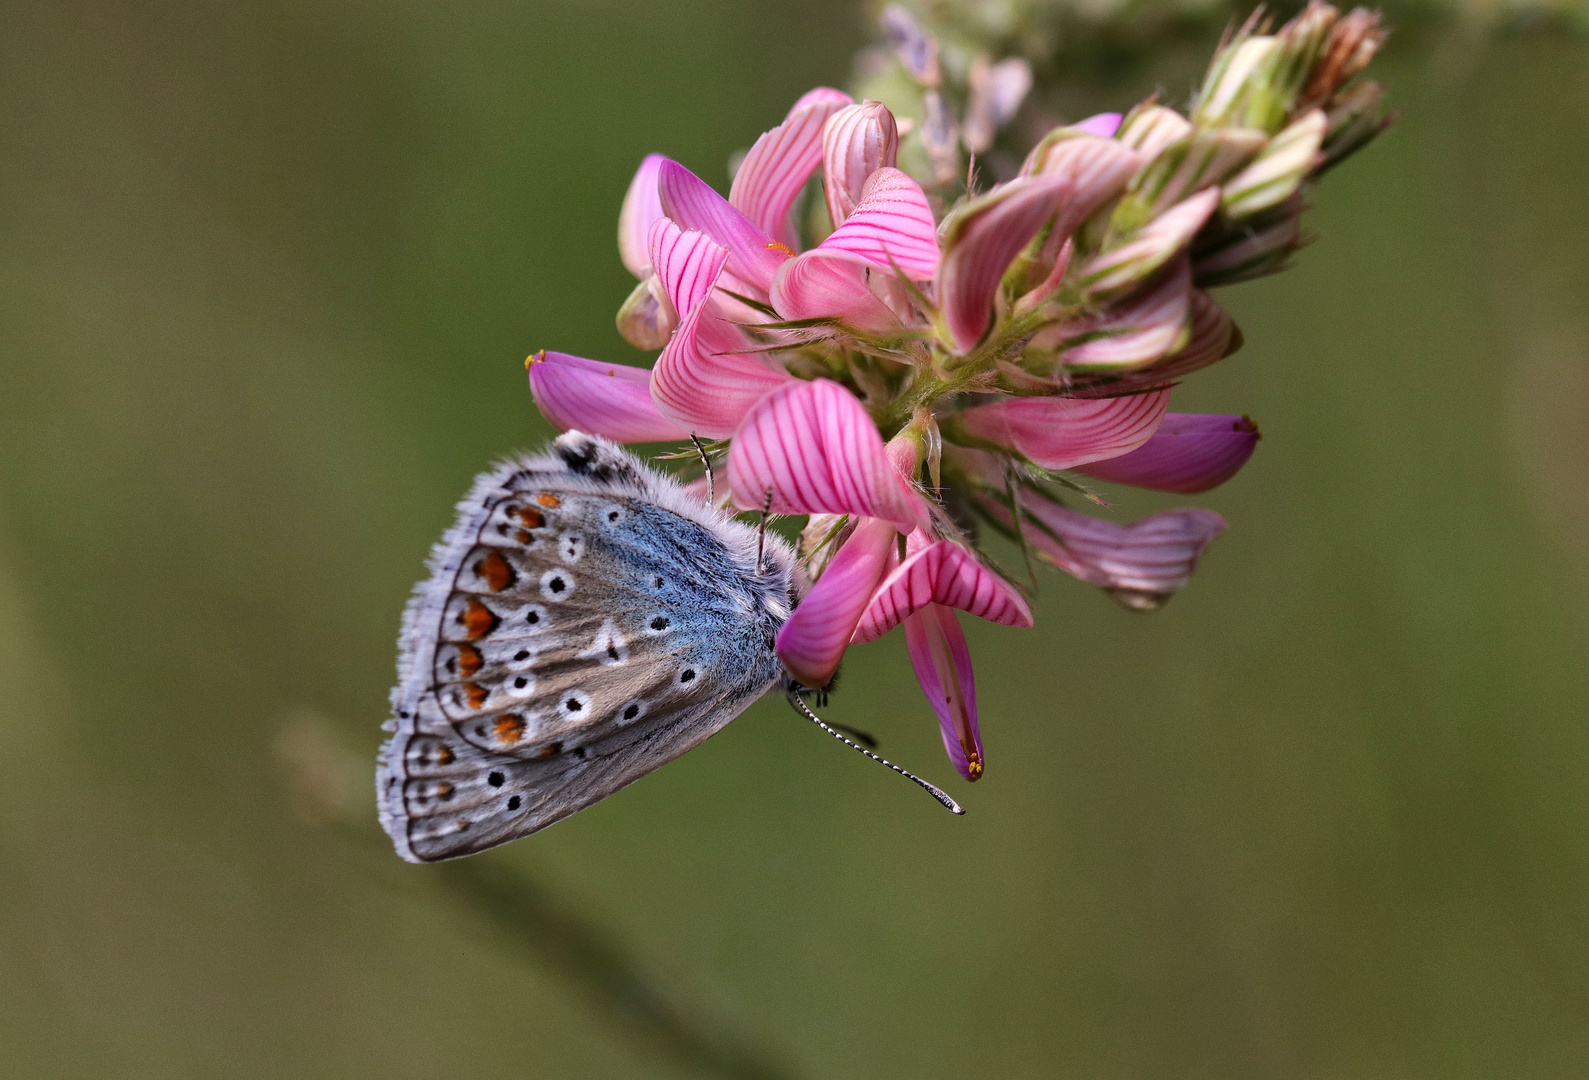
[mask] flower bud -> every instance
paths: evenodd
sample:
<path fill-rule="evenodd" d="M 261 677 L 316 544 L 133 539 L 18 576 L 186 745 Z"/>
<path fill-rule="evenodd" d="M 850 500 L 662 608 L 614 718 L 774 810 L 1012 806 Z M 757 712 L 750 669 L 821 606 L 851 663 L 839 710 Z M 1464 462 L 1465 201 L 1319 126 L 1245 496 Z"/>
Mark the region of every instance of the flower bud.
<path fill-rule="evenodd" d="M 1167 147 L 1190 133 L 1192 125 L 1176 111 L 1150 102 L 1135 107 L 1121 123 L 1115 136 L 1116 140 L 1140 153 L 1144 160 L 1151 160 Z"/>
<path fill-rule="evenodd" d="M 1196 129 L 1164 148 L 1152 162 L 1139 172 L 1114 214 L 1111 224 L 1116 233 L 1129 233 L 1197 191 L 1221 182 L 1251 161 L 1264 147 L 1267 140 L 1263 132 L 1248 128 L 1223 127 Z"/>
<path fill-rule="evenodd" d="M 1387 35 L 1377 13 L 1358 7 L 1333 25 L 1301 98 L 1305 104 L 1321 105 L 1328 103 L 1342 86 L 1365 68 L 1382 45 Z"/>
<path fill-rule="evenodd" d="M 1209 188 L 1180 203 L 1093 258 L 1083 270 L 1082 281 L 1090 298 L 1096 300 L 1120 295 L 1134 288 L 1166 264 L 1184 249 L 1206 222 L 1218 203 L 1218 188 Z"/>
<path fill-rule="evenodd" d="M 941 70 L 939 62 L 939 45 L 935 38 L 923 29 L 906 9 L 896 4 L 889 4 L 882 12 L 879 20 L 882 28 L 889 38 L 902 65 L 911 78 L 924 87 L 935 88 L 941 85 Z"/>
<path fill-rule="evenodd" d="M 953 114 L 938 91 L 930 89 L 924 96 L 923 102 L 925 115 L 919 137 L 932 165 L 935 184 L 943 185 L 955 181 L 960 176 L 960 157 L 958 147 L 959 131 Z"/>
<path fill-rule="evenodd" d="M 969 97 L 965 117 L 963 138 L 968 149 L 974 153 L 982 153 L 992 147 L 998 130 L 1013 118 L 1032 85 L 1032 69 L 1025 59 L 1013 56 L 992 64 L 985 54 L 978 54 L 969 72 Z"/>
<path fill-rule="evenodd" d="M 1254 89 L 1264 85 L 1278 48 L 1278 40 L 1270 36 L 1239 36 L 1219 52 L 1210 68 L 1192 114 L 1192 120 L 1198 124 L 1217 125 L 1238 122 Z"/>
<path fill-rule="evenodd" d="M 1231 284 L 1263 276 L 1282 269 L 1291 255 L 1302 243 L 1300 220 L 1302 205 L 1301 195 L 1293 195 L 1290 199 L 1270 209 L 1236 223 L 1201 242 L 1193 253 L 1194 283 L 1201 288 Z"/>
<path fill-rule="evenodd" d="M 1313 109 L 1294 122 L 1273 139 L 1253 162 L 1224 186 L 1221 205 L 1222 212 L 1229 219 L 1245 218 L 1283 202 L 1292 196 L 1319 161 L 1319 151 L 1326 132 L 1327 120 L 1322 110 Z"/>
<path fill-rule="evenodd" d="M 678 322 L 678 317 L 663 291 L 659 279 L 653 274 L 640 281 L 621 307 L 616 318 L 617 328 L 626 341 L 637 348 L 645 350 L 660 349 L 667 344 Z"/>
<path fill-rule="evenodd" d="M 835 554 L 856 530 L 857 519 L 854 515 L 817 513 L 811 515 L 798 540 L 798 550 L 805 564 L 808 579 L 814 584 L 820 578 Z"/>
<path fill-rule="evenodd" d="M 1327 117 L 1327 129 L 1323 142 L 1324 159 L 1316 168 L 1315 175 L 1321 174 L 1368 144 L 1393 122 L 1382 108 L 1383 88 L 1373 81 L 1364 81 L 1332 100 Z"/>
<path fill-rule="evenodd" d="M 899 138 L 895 117 L 882 103 L 869 100 L 840 110 L 828 119 L 822 132 L 825 196 L 832 225 L 835 229 L 844 222 L 859 201 L 867 179 L 880 168 L 896 166 Z"/>

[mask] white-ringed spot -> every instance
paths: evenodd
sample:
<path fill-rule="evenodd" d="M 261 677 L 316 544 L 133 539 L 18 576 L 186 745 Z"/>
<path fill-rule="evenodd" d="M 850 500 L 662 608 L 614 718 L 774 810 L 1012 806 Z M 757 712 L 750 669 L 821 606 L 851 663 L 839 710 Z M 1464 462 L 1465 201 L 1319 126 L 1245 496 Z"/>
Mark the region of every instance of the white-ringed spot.
<path fill-rule="evenodd" d="M 586 549 L 586 541 L 583 533 L 575 530 L 569 530 L 560 534 L 558 546 L 559 554 L 564 562 L 571 565 L 577 563 L 582 557 Z"/>
<path fill-rule="evenodd" d="M 558 700 L 557 709 L 560 715 L 566 718 L 577 719 L 582 719 L 588 716 L 591 699 L 589 695 L 579 689 L 571 689 L 563 693 Z"/>
<path fill-rule="evenodd" d="M 647 712 L 648 704 L 643 698 L 635 698 L 622 705 L 614 716 L 614 722 L 619 726 L 625 726 L 641 719 Z"/>
<path fill-rule="evenodd" d="M 662 612 L 653 612 L 645 617 L 643 624 L 643 632 L 648 636 L 659 636 L 670 632 L 673 626 L 672 617 Z"/>
<path fill-rule="evenodd" d="M 540 579 L 540 594 L 547 600 L 555 603 L 564 601 L 572 595 L 576 586 L 574 578 L 567 570 L 554 569 L 544 572 Z"/>

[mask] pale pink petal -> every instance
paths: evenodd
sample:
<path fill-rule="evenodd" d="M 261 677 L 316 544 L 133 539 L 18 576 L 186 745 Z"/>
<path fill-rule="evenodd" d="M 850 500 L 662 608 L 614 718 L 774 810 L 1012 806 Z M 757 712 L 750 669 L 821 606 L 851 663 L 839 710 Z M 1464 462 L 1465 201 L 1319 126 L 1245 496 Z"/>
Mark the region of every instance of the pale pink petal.
<path fill-rule="evenodd" d="M 1117 457 L 1077 467 L 1077 471 L 1102 480 L 1163 491 L 1190 494 L 1210 490 L 1234 476 L 1250 458 L 1260 437 L 1257 426 L 1245 416 L 1194 414 L 1168 414 L 1152 437 L 1138 449 Z"/>
<path fill-rule="evenodd" d="M 1108 138 L 1079 132 L 1077 127 L 1053 132 L 1034 148 L 1023 167 L 1023 174 L 1066 178 L 1074 182 L 1074 189 L 1068 197 L 1050 239 L 1050 247 L 1066 239 L 1075 228 L 1107 202 L 1120 194 L 1145 161 L 1138 152 Z"/>
<path fill-rule="evenodd" d="M 1145 370 L 1119 375 L 1108 373 L 1089 379 L 1085 376 L 1070 377 L 1067 396 L 1082 397 L 1116 396 L 1151 388 L 1167 386 L 1175 380 L 1212 364 L 1236 351 L 1240 344 L 1240 338 L 1231 317 L 1205 292 L 1193 289 L 1190 307 L 1190 338 L 1185 347 L 1163 362 Z"/>
<path fill-rule="evenodd" d="M 985 763 L 977 718 L 975 679 L 968 646 L 954 610 L 935 604 L 928 604 L 905 620 L 903 624 L 908 651 L 923 692 L 938 717 L 945 749 L 958 772 L 969 781 L 981 777 Z"/>
<path fill-rule="evenodd" d="M 827 513 L 860 515 L 888 520 L 908 531 L 931 520 L 924 500 L 894 467 L 875 425 L 863 405 L 841 385 L 824 379 L 813 382 L 796 381 L 774 392 L 752 410 L 735 437 L 728 461 L 729 482 L 737 507 L 750 510 L 768 509 L 783 514 Z"/>
<path fill-rule="evenodd" d="M 1069 368 L 1080 371 L 1123 370 L 1149 366 L 1187 342 L 1192 285 L 1189 257 L 1182 256 L 1156 279 L 1126 301 L 1109 307 L 1100 315 L 1074 321 L 1059 328 L 1067 340 L 1087 335 L 1091 339 L 1063 351 L 1060 357 Z"/>
<path fill-rule="evenodd" d="M 649 236 L 652 223 L 663 214 L 658 188 L 658 174 L 664 158 L 657 154 L 650 154 L 644 158 L 628 188 L 621 209 L 618 228 L 618 239 L 620 254 L 625 266 L 638 278 L 644 279 L 649 271 Z"/>
<path fill-rule="evenodd" d="M 1218 514 L 1203 509 L 1183 509 L 1156 514 L 1126 527 L 1065 509 L 1031 494 L 1022 499 L 1023 510 L 1035 521 L 1026 525 L 1022 534 L 1063 569 L 1082 580 L 1105 589 L 1125 606 L 1141 610 L 1155 608 L 1186 584 L 1208 544 L 1228 527 Z M 1008 509 L 992 503 L 989 511 L 1008 522 Z"/>
<path fill-rule="evenodd" d="M 945 225 L 942 255 L 936 281 L 941 314 L 956 348 L 963 354 L 975 347 L 991 321 L 994 296 L 1009 265 L 1049 218 L 1053 217 L 1072 189 L 1071 181 L 1047 177 L 1020 177 L 960 208 Z"/>
<path fill-rule="evenodd" d="M 834 227 L 842 225 L 861 198 L 868 178 L 880 168 L 892 167 L 896 164 L 899 140 L 897 125 L 893 114 L 880 102 L 868 100 L 839 110 L 828 119 L 823 132 L 824 192 L 831 222 Z"/>
<path fill-rule="evenodd" d="M 1031 627 L 1032 617 L 1028 603 L 1009 582 L 982 564 L 970 550 L 945 539 L 922 546 L 910 555 L 878 587 L 854 631 L 852 644 L 875 640 L 930 603 L 959 609 L 1001 625 Z"/>
<path fill-rule="evenodd" d="M 897 269 L 907 277 L 919 282 L 931 281 L 937 269 L 939 257 L 936 226 L 930 206 L 920 186 L 909 176 L 896 168 L 884 167 L 872 173 L 864 186 L 861 198 L 845 221 L 820 246 L 820 250 L 845 252 L 863 259 L 880 269 L 892 273 Z"/>
<path fill-rule="evenodd" d="M 658 412 L 650 394 L 651 371 L 644 369 L 595 361 L 557 352 L 543 352 L 530 359 L 528 374 L 532 393 L 542 414 L 560 430 L 577 430 L 623 442 L 673 441 L 686 438 L 689 434 Z"/>
<path fill-rule="evenodd" d="M 1105 138 L 1113 138 L 1120 126 L 1123 116 L 1119 113 L 1099 113 L 1069 126 L 1079 131 Z"/>
<path fill-rule="evenodd" d="M 831 252 L 820 247 L 784 263 L 775 278 L 771 290 L 771 304 L 785 320 L 838 317 L 847 327 L 870 333 L 883 333 L 900 327 L 899 317 L 867 286 L 868 275 L 880 273 L 862 260 L 843 252 Z"/>
<path fill-rule="evenodd" d="M 1013 448 L 1042 468 L 1059 470 L 1118 456 L 1140 447 L 1149 439 L 1162 421 L 1169 396 L 1168 389 L 1126 396 L 1096 399 L 1049 397 L 1011 398 L 967 409 L 954 418 L 971 435 Z"/>
<path fill-rule="evenodd" d="M 763 134 L 749 151 L 735 174 L 728 201 L 766 234 L 792 249 L 797 245 L 798 234 L 789 218 L 790 205 L 817 167 L 822 163 L 822 136 L 826 119 L 853 101 L 846 93 L 819 87 L 799 100 L 781 125 Z"/>
<path fill-rule="evenodd" d="M 858 621 L 878 583 L 896 558 L 896 532 L 889 522 L 873 519 L 864 521 L 837 551 L 821 576 L 776 635 L 775 648 L 786 670 L 802 685 L 818 688 L 828 685 L 837 669 Z"/>
<path fill-rule="evenodd" d="M 683 229 L 703 232 L 728 249 L 728 268 L 733 275 L 760 292 L 756 299 L 763 299 L 780 264 L 793 253 L 779 241 L 775 241 L 703 181 L 677 162 L 665 159 L 659 167 L 658 188 L 663 212 Z"/>
<path fill-rule="evenodd" d="M 650 262 L 676 312 L 681 319 L 686 318 L 708 299 L 728 258 L 728 250 L 703 232 L 684 230 L 665 216 L 653 222 L 648 238 Z"/>
<path fill-rule="evenodd" d="M 1097 255 L 1085 269 L 1082 279 L 1091 296 L 1113 295 L 1133 288 L 1184 250 L 1218 205 L 1219 188 L 1210 187 L 1174 206 L 1138 230 L 1122 243 Z"/>

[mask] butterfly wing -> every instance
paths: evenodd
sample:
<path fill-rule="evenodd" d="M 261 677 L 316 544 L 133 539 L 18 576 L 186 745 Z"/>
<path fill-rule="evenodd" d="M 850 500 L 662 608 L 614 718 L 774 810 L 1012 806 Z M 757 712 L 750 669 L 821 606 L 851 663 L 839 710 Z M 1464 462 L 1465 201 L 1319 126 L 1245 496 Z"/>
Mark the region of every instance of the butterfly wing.
<path fill-rule="evenodd" d="M 796 602 L 797 574 L 789 547 L 770 535 L 758 574 L 757 532 L 686 495 L 674 482 L 607 440 L 572 432 L 558 439 L 549 454 L 510 461 L 480 477 L 431 559 L 432 578 L 418 586 L 403 621 L 391 738 L 382 750 L 376 777 L 381 821 L 401 856 L 420 863 L 470 854 L 537 831 L 597 801 L 695 746 L 732 720 L 777 681 L 781 671 L 771 640 Z"/>

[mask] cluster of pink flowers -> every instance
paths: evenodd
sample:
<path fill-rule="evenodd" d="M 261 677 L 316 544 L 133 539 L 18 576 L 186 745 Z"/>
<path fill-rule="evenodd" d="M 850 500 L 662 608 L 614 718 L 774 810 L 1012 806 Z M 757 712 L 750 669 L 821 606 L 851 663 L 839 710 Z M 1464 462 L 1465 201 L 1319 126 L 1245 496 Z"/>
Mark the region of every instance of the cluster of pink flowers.
<path fill-rule="evenodd" d="M 1103 115 L 1052 132 L 1033 149 L 1017 177 L 944 208 L 896 164 L 901 131 L 887 107 L 824 88 L 807 93 L 745 156 L 726 199 L 680 164 L 653 154 L 640 165 L 620 214 L 619 252 L 640 283 L 618 316 L 627 339 L 662 351 L 651 370 L 543 351 L 527 365 L 536 401 L 550 422 L 631 443 L 707 439 L 726 460 L 727 495 L 740 510 L 811 516 L 801 541 L 812 586 L 775 640 L 783 665 L 803 686 L 830 683 L 847 648 L 903 625 L 913 663 L 957 770 L 974 780 L 984 768 L 971 661 L 956 609 L 1011 627 L 1033 624 L 1027 597 L 978 552 L 973 516 L 1132 607 L 1154 607 L 1182 586 L 1225 520 L 1205 509 L 1174 510 L 1123 527 L 1070 510 L 1059 501 L 1087 478 L 1179 493 L 1203 492 L 1234 476 L 1252 454 L 1259 432 L 1244 416 L 1168 413 L 1172 384 L 1236 350 L 1241 336 L 1204 287 L 1276 270 L 1297 246 L 1303 184 L 1383 126 L 1353 79 L 1380 42 L 1376 21 L 1317 3 L 1273 36 L 1246 29 L 1223 47 L 1189 117 L 1150 101 L 1125 116 Z M 827 221 L 820 242 L 804 245 L 797 199 L 820 168 Z"/>

